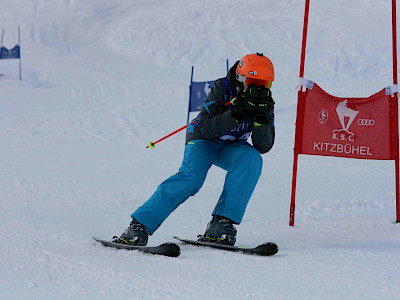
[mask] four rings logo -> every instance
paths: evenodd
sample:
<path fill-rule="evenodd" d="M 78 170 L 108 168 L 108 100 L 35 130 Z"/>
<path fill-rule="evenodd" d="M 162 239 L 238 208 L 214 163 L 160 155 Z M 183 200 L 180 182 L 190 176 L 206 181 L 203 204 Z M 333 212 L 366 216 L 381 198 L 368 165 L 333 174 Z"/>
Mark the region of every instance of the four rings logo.
<path fill-rule="evenodd" d="M 373 119 L 358 119 L 357 124 L 361 126 L 373 126 L 375 124 L 375 120 Z"/>

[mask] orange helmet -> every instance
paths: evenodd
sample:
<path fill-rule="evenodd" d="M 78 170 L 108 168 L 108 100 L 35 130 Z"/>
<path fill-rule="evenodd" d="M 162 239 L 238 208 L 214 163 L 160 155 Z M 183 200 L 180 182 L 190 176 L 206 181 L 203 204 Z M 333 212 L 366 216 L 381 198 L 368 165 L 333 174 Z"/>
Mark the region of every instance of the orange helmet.
<path fill-rule="evenodd" d="M 274 70 L 273 65 L 269 58 L 268 58 L 261 53 L 257 53 L 255 54 L 249 54 L 243 57 L 240 61 L 237 67 L 236 72 L 236 79 L 246 85 L 249 85 L 253 83 L 257 85 L 262 85 L 270 88 L 274 79 Z"/>

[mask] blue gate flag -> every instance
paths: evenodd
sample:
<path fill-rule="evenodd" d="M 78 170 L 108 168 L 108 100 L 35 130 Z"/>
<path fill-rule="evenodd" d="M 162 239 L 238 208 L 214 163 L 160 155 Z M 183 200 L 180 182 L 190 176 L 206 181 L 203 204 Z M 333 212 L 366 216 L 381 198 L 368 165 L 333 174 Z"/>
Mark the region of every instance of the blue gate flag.
<path fill-rule="evenodd" d="M 203 82 L 191 82 L 190 91 L 189 108 L 189 112 L 191 112 L 200 111 L 205 99 L 208 95 L 208 94 L 214 85 L 216 81 L 207 81 Z"/>
<path fill-rule="evenodd" d="M 4 46 L 0 48 L 0 59 L 19 59 L 20 57 L 20 47 L 21 46 L 17 45 L 13 47 L 15 48 L 9 49 L 8 49 L 5 47 Z"/>
<path fill-rule="evenodd" d="M 190 112 L 194 112 L 201 111 L 202 106 L 206 98 L 213 87 L 215 83 L 216 80 L 211 81 L 195 82 L 193 80 L 194 66 L 192 66 L 189 93 L 189 101 L 187 117 L 187 125 L 189 122 Z M 229 70 L 229 63 L 227 58 L 227 73 Z"/>

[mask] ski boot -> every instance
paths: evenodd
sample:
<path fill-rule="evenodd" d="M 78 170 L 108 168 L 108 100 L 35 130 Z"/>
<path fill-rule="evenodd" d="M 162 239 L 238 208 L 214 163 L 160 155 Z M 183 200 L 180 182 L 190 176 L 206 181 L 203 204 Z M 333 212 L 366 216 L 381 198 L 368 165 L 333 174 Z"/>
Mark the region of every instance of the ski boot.
<path fill-rule="evenodd" d="M 216 243 L 233 246 L 235 244 L 237 231 L 233 225 L 231 220 L 227 218 L 219 216 L 213 216 L 212 220 L 208 224 L 204 235 L 198 235 L 198 241 Z"/>
<path fill-rule="evenodd" d="M 133 219 L 130 224 L 130 225 L 125 231 L 119 238 L 115 236 L 113 242 L 138 246 L 145 246 L 147 245 L 149 232 L 147 228 L 143 225 L 134 219 Z"/>

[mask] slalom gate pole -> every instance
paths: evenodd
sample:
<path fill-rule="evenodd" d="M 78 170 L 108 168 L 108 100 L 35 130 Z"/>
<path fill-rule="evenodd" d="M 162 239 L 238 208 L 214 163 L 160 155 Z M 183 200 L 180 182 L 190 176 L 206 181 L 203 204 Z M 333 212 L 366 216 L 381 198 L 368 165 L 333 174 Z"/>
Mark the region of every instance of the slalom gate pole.
<path fill-rule="evenodd" d="M 396 151 L 395 156 L 395 172 L 396 194 L 396 223 L 400 223 L 400 189 L 399 182 L 400 178 L 399 167 L 399 139 L 398 116 L 398 95 L 397 91 L 394 95 L 395 103 L 394 107 L 395 111 L 395 124 L 391 125 L 396 127 L 394 129 L 395 135 L 395 147 Z M 397 40 L 396 17 L 396 0 L 392 0 L 392 35 L 393 57 L 393 84 L 396 85 L 398 84 L 397 71 Z"/>
<path fill-rule="evenodd" d="M 2 33 L 1 38 L 0 47 L 4 46 L 3 45 L 3 41 L 5 32 L 5 29 L 2 29 Z"/>
<path fill-rule="evenodd" d="M 293 167 L 292 182 L 292 188 L 290 208 L 289 226 L 294 226 L 295 208 L 295 199 L 297 179 L 297 167 L 298 163 L 299 143 L 298 139 L 302 133 L 299 129 L 299 121 L 301 120 L 296 120 L 296 129 L 294 151 Z M 304 77 L 304 71 L 306 48 L 307 34 L 308 24 L 309 8 L 310 0 L 305 0 L 305 8 L 303 28 L 302 46 L 301 55 L 300 68 L 299 77 L 302 78 Z M 298 91 L 298 107 L 297 118 L 303 114 L 299 114 L 299 110 L 303 105 L 299 101 L 303 101 L 302 92 L 302 88 L 300 85 L 300 90 Z"/>
<path fill-rule="evenodd" d="M 19 78 L 21 82 L 22 79 L 21 64 L 21 46 L 20 31 L 20 26 L 18 26 L 18 37 L 19 53 Z"/>

